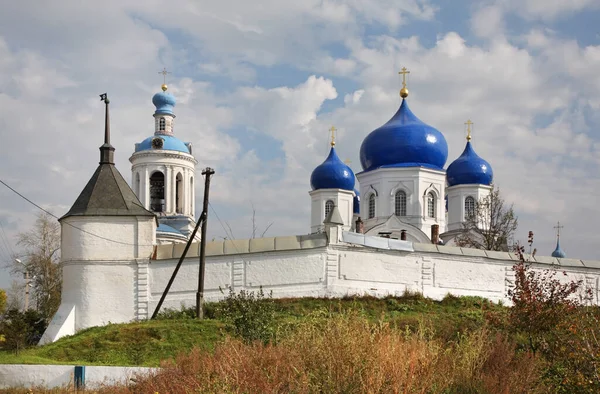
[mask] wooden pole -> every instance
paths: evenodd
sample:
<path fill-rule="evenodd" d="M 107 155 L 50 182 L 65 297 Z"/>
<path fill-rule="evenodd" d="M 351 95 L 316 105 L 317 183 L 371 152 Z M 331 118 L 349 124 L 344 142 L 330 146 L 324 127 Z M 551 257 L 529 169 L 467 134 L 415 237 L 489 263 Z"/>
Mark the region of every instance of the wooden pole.
<path fill-rule="evenodd" d="M 196 314 L 198 319 L 203 319 L 204 315 L 203 311 L 204 297 L 204 287 L 205 265 L 206 234 L 207 230 L 207 222 L 209 198 L 210 177 L 216 172 L 212 168 L 208 167 L 201 172 L 205 177 L 205 182 L 203 206 L 203 210 L 202 215 L 204 218 L 201 229 L 201 239 L 200 248 L 199 265 L 198 288 L 196 300 Z"/>

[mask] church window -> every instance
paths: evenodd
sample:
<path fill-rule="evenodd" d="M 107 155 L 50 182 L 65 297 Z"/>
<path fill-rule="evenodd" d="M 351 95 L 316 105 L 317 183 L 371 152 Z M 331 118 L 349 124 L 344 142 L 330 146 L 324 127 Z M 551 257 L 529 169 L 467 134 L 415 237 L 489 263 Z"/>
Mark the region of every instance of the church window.
<path fill-rule="evenodd" d="M 325 204 L 325 218 L 327 218 L 327 217 L 331 211 L 332 211 L 334 206 L 334 202 L 331 200 L 327 200 Z"/>
<path fill-rule="evenodd" d="M 427 194 L 427 216 L 431 218 L 435 218 L 435 196 L 432 191 Z"/>
<path fill-rule="evenodd" d="M 395 193 L 395 215 L 398 216 L 406 216 L 406 205 L 407 203 L 406 194 L 404 191 L 400 190 Z"/>
<path fill-rule="evenodd" d="M 465 217 L 464 215 L 465 220 L 466 220 L 475 215 L 475 200 L 472 196 L 468 196 L 465 200 Z"/>
<path fill-rule="evenodd" d="M 183 178 L 181 173 L 178 173 L 176 177 L 176 190 L 175 188 L 176 194 L 176 213 L 180 213 L 179 214 L 183 213 L 183 182 Z"/>
<path fill-rule="evenodd" d="M 166 119 L 161 117 L 159 121 L 159 131 L 165 131 L 166 125 Z"/>
<path fill-rule="evenodd" d="M 371 194 L 369 197 L 368 204 L 368 218 L 370 219 L 375 217 L 376 199 L 376 198 L 375 194 Z"/>
<path fill-rule="evenodd" d="M 154 212 L 164 212 L 165 208 L 165 203 L 164 182 L 165 178 L 162 172 L 157 171 L 152 174 L 150 178 L 150 209 Z"/>

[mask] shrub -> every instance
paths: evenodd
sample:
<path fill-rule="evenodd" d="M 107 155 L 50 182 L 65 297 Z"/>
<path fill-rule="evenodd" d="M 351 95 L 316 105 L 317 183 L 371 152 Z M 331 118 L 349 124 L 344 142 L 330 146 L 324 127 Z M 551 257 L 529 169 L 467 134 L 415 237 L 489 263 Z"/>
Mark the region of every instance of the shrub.
<path fill-rule="evenodd" d="M 254 292 L 243 290 L 236 294 L 232 288 L 229 289 L 229 295 L 222 301 L 215 306 L 215 315 L 220 318 L 233 333 L 247 343 L 258 341 L 267 343 L 274 338 L 275 330 L 275 304 L 270 293 L 267 298 L 261 287 L 258 292 Z"/>
<path fill-rule="evenodd" d="M 382 321 L 372 323 L 365 317 L 354 312 L 331 314 L 321 312 L 300 323 L 299 329 L 276 344 L 248 343 L 235 339 L 229 339 L 217 346 L 214 352 L 203 352 L 197 349 L 186 355 L 181 355 L 175 363 L 163 364 L 163 370 L 152 376 L 137 379 L 135 385 L 128 387 L 110 387 L 104 392 L 117 393 L 167 393 L 184 392 L 295 393 L 439 393 L 453 394 L 476 393 L 542 393 L 547 391 L 539 382 L 540 363 L 536 357 L 515 352 L 514 344 L 504 337 L 492 334 L 484 329 L 465 335 L 455 342 L 447 342 L 428 338 L 429 334 L 416 333 L 410 334 L 394 329 Z"/>
<path fill-rule="evenodd" d="M 38 312 L 32 309 L 22 312 L 17 309 L 11 309 L 4 314 L 0 323 L 0 333 L 5 338 L 1 345 L 4 349 L 13 351 L 17 354 L 26 347 L 36 345 L 39 341 L 46 327 L 46 323 L 43 316 Z"/>

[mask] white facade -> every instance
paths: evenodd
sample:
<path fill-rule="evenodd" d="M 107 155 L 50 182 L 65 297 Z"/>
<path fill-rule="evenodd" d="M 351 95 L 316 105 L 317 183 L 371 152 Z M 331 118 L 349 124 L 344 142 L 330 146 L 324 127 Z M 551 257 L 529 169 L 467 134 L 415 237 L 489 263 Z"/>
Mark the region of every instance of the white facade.
<path fill-rule="evenodd" d="M 380 232 L 392 232 L 392 237 L 400 238 L 400 230 L 407 230 L 407 239 L 422 242 L 428 239 L 431 233 L 431 226 L 437 224 L 442 232 L 446 225 L 444 196 L 445 198 L 446 176 L 445 172 L 419 167 L 407 168 L 384 168 L 356 174 L 360 185 L 360 215 L 365 224 L 365 233 L 376 235 Z M 404 196 L 405 202 L 404 209 L 396 210 L 398 192 Z"/>
<path fill-rule="evenodd" d="M 323 222 L 332 207 L 337 206 L 344 224 L 343 231 L 349 231 L 353 225 L 353 206 L 354 192 L 341 189 L 319 189 L 308 192 L 311 197 L 311 233 L 323 232 L 324 228 Z"/>
<path fill-rule="evenodd" d="M 467 184 L 465 185 L 456 185 L 447 188 L 448 204 L 448 232 L 462 229 L 463 222 L 466 220 L 469 209 L 475 209 L 473 205 L 487 197 L 492 189 L 492 186 L 477 184 Z"/>

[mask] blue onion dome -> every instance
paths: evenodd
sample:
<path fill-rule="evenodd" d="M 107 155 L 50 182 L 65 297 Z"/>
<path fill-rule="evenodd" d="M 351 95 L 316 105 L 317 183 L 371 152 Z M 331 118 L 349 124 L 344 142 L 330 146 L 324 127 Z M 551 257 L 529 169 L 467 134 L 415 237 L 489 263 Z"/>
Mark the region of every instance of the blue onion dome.
<path fill-rule="evenodd" d="M 364 171 L 370 171 L 379 168 L 402 167 L 425 167 L 443 171 L 448 155 L 448 145 L 442 133 L 433 127 L 426 124 L 416 117 L 408 107 L 407 101 L 404 97 L 401 105 L 396 113 L 387 123 L 370 133 L 363 141 L 360 150 L 360 160 Z"/>
<path fill-rule="evenodd" d="M 166 91 L 168 86 L 164 84 L 162 86 L 162 92 L 157 93 L 153 96 L 152 101 L 156 109 L 155 114 L 165 114 L 174 115 L 173 109 L 176 104 L 176 100 L 174 96 Z"/>
<path fill-rule="evenodd" d="M 310 183 L 313 190 L 324 189 L 340 189 L 352 191 L 354 190 L 355 182 L 355 176 L 352 170 L 346 164 L 341 161 L 337 155 L 334 147 L 332 146 L 329 154 L 326 160 L 321 164 L 315 168 L 311 175 Z"/>
<path fill-rule="evenodd" d="M 447 178 L 448 186 L 462 185 L 467 184 L 474 184 L 491 185 L 493 178 L 493 170 L 489 163 L 476 154 L 473 148 L 469 137 L 466 146 L 461 156 L 451 163 L 447 170 Z"/>
<path fill-rule="evenodd" d="M 185 143 L 177 138 L 173 136 L 165 135 L 155 135 L 145 139 L 140 143 L 135 143 L 135 152 L 154 150 L 165 150 L 176 151 L 191 154 L 190 147 L 190 143 Z"/>
<path fill-rule="evenodd" d="M 557 239 L 557 244 L 555 249 L 552 253 L 551 256 L 557 258 L 566 258 L 566 253 L 562 250 L 560 246 L 559 239 Z"/>
<path fill-rule="evenodd" d="M 353 213 L 355 214 L 359 214 L 360 212 L 360 194 L 358 190 L 356 189 L 354 189 L 355 197 L 354 195 L 353 202 Z"/>

